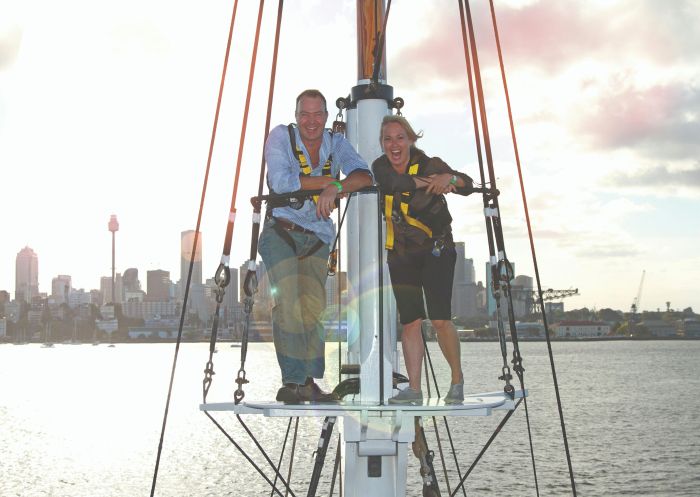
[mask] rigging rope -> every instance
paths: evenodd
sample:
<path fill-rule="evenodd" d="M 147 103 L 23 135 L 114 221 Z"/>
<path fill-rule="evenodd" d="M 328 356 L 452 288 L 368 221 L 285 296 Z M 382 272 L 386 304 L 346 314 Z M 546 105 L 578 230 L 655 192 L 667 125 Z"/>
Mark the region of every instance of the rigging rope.
<path fill-rule="evenodd" d="M 510 101 L 504 66 L 502 53 L 493 0 L 489 0 L 490 9 L 504 91 L 513 146 L 525 215 L 528 234 L 538 292 L 539 303 L 542 315 L 548 351 L 559 415 L 572 491 L 574 497 L 577 495 L 574 476 L 560 395 L 549 330 L 543 300 L 543 294 L 531 225 L 521 166 Z"/>
<path fill-rule="evenodd" d="M 489 243 L 491 258 L 493 292 L 496 303 L 496 311 L 502 350 L 504 352 L 504 338 L 500 304 L 500 281 L 502 270 L 505 269 L 504 288 L 504 293 L 507 299 L 507 307 L 509 324 L 513 349 L 513 357 L 512 361 L 523 392 L 525 394 L 524 373 L 520 352 L 512 302 L 512 294 L 510 290 L 510 281 L 512 277 L 512 267 L 507 259 L 503 237 L 498 198 L 494 196 L 489 205 L 484 198 L 485 212 L 487 219 L 492 218 L 492 226 L 499 251 L 497 265 L 491 237 Z M 471 77 L 471 67 L 469 61 L 469 52 L 465 27 L 465 12 L 469 35 L 469 41 L 481 121 L 484 145 L 490 182 L 492 187 L 496 187 L 487 118 L 485 108 L 485 102 L 478 59 L 473 23 L 468 0 L 464 0 L 464 5 L 458 0 L 459 7 L 465 55 L 469 76 L 469 86 L 473 117 L 476 124 L 473 93 L 474 87 Z M 537 495 L 539 496 L 539 489 L 527 400 L 523 397 L 533 473 Z M 510 372 L 504 362 L 502 379 L 506 380 L 506 393 L 510 393 L 512 399 L 514 392 L 509 382 Z M 479 154 L 481 178 L 484 178 L 483 163 Z M 475 127 L 478 147 L 480 142 L 478 134 Z"/>
<path fill-rule="evenodd" d="M 194 262 L 200 229 L 210 170 L 222 97 L 236 16 L 238 0 L 235 0 L 231 19 L 224 60 L 219 91 L 211 136 L 209 149 L 197 219 L 187 278 L 176 343 L 167 396 L 154 471 L 150 496 L 154 497 L 162 451 L 164 437 L 172 394 L 172 390 L 181 341 L 189 294 Z"/>

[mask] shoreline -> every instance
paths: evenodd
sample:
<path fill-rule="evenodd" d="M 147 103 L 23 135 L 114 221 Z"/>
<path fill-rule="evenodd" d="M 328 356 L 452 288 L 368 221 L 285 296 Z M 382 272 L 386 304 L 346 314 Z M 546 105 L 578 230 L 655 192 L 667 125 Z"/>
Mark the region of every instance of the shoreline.
<path fill-rule="evenodd" d="M 550 337 L 550 342 L 591 342 L 614 341 L 675 341 L 684 340 L 691 341 L 700 340 L 700 337 L 639 337 L 607 336 L 605 337 Z M 107 342 L 100 342 L 96 343 L 88 342 L 69 343 L 61 342 L 53 342 L 54 345 L 90 345 L 135 344 L 172 343 L 177 343 L 177 339 L 166 338 L 158 339 L 118 340 Z M 491 342 L 498 342 L 499 338 L 495 337 L 481 338 L 461 337 L 460 342 L 468 343 Z M 547 342 L 545 337 L 518 337 L 518 342 Z M 31 341 L 18 343 L 5 339 L 1 339 L 0 345 L 5 344 L 13 345 L 34 344 L 43 344 L 43 341 Z M 240 346 L 240 340 L 226 339 L 219 339 L 216 343 L 236 345 Z M 188 340 L 182 339 L 180 343 L 210 343 L 210 339 Z M 271 341 L 261 340 L 249 340 L 249 343 L 272 343 Z M 337 340 L 327 339 L 325 343 L 330 343 L 337 342 Z M 436 342 L 435 338 L 429 338 L 428 342 Z M 506 336 L 506 342 L 511 342 L 510 336 Z M 345 339 L 340 341 L 345 343 Z"/>

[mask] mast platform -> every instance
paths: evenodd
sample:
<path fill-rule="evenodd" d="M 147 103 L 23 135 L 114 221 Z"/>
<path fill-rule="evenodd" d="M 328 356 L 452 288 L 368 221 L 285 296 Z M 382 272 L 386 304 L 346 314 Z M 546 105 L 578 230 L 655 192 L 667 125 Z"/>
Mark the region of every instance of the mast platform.
<path fill-rule="evenodd" d="M 397 417 L 452 416 L 486 416 L 491 415 L 493 410 L 513 410 L 517 399 L 527 396 L 527 391 L 515 390 L 515 400 L 501 391 L 482 393 L 467 395 L 461 404 L 445 404 L 443 399 L 434 397 L 425 399 L 422 405 L 408 405 L 365 403 L 349 400 L 336 403 L 316 404 L 309 403 L 295 404 L 287 404 L 276 401 L 249 401 L 238 404 L 231 402 L 208 403 L 200 404 L 200 411 L 230 411 L 236 414 L 256 414 L 268 417 L 309 417 L 340 416 L 381 417 L 392 414 Z"/>

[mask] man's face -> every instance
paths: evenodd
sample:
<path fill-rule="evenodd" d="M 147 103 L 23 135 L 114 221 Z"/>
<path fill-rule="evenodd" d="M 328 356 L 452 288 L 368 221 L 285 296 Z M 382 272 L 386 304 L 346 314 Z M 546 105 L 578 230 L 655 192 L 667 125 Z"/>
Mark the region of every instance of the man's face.
<path fill-rule="evenodd" d="M 317 97 L 303 97 L 299 102 L 296 114 L 296 120 L 301 138 L 306 144 L 318 141 L 321 139 L 328 116 L 328 112 L 324 109 L 323 100 Z"/>

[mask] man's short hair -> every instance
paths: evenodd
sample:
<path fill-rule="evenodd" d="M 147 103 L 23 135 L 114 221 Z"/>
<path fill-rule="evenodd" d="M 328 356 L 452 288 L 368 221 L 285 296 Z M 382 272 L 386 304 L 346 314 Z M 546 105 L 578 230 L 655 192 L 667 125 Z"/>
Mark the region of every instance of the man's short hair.
<path fill-rule="evenodd" d="M 306 97 L 309 98 L 320 98 L 323 103 L 324 111 L 328 113 L 326 100 L 323 94 L 319 90 L 313 89 L 307 89 L 300 93 L 296 99 L 296 103 L 295 114 L 299 112 L 299 104 L 302 98 Z"/>

